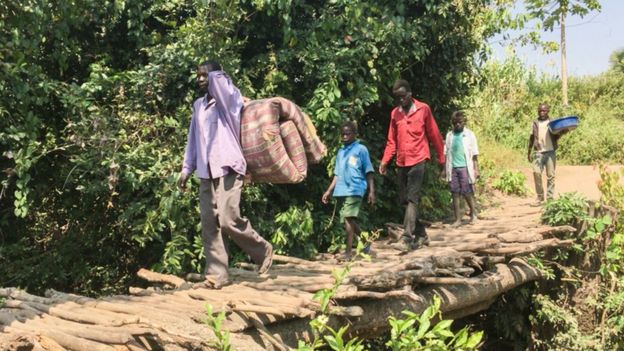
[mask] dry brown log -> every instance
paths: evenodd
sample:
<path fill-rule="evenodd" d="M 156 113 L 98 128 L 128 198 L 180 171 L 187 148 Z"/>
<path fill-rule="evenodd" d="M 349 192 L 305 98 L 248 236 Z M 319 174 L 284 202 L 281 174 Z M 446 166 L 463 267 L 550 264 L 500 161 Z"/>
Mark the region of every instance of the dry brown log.
<path fill-rule="evenodd" d="M 433 275 L 433 271 L 423 270 L 411 270 L 407 271 L 382 273 L 374 276 L 357 276 L 349 278 L 349 282 L 357 286 L 359 290 L 390 290 L 407 285 L 411 285 L 417 277 L 421 277 L 427 275 Z"/>
<path fill-rule="evenodd" d="M 562 240 L 554 238 L 540 241 L 529 244 L 521 245 L 512 245 L 503 247 L 482 249 L 478 250 L 481 253 L 487 254 L 504 255 L 522 255 L 535 252 L 541 250 L 545 248 L 564 247 L 571 245 L 576 241 L 572 239 L 568 240 Z"/>
<path fill-rule="evenodd" d="M 46 289 L 45 296 L 55 302 L 68 301 L 74 302 L 78 304 L 82 304 L 91 301 L 95 301 L 95 299 L 74 294 L 66 293 L 61 292 L 53 289 Z"/>
<path fill-rule="evenodd" d="M 464 242 L 448 243 L 438 244 L 434 245 L 432 242 L 431 246 L 441 246 L 443 245 L 449 248 L 454 249 L 458 251 L 463 251 L 480 252 L 485 249 L 494 248 L 500 246 L 500 240 L 493 238 L 488 238 L 475 242 L 469 243 Z"/>
<path fill-rule="evenodd" d="M 228 305 L 233 311 L 244 312 L 251 312 L 256 313 L 267 314 L 279 317 L 281 319 L 286 319 L 286 314 L 280 309 L 275 308 L 271 307 L 242 304 L 238 304 L 230 302 Z"/>
<path fill-rule="evenodd" d="M 0 315 L 0 323 L 4 324 L 21 331 L 29 333 L 35 333 L 51 339 L 63 348 L 76 351 L 114 351 L 113 347 L 100 343 L 70 335 L 56 330 L 47 328 L 47 326 L 43 326 L 31 323 L 28 324 L 14 320 L 9 323 L 4 316 Z"/>
<path fill-rule="evenodd" d="M 148 296 L 154 294 L 154 292 L 153 290 L 145 289 L 137 287 L 129 287 L 129 293 L 130 295 L 139 296 Z"/>
<path fill-rule="evenodd" d="M 333 295 L 335 300 L 365 299 L 378 299 L 397 298 L 418 299 L 418 296 L 411 290 L 395 290 L 384 292 L 362 291 L 356 291 Z"/>
<path fill-rule="evenodd" d="M 546 227 L 542 228 L 538 230 L 538 233 L 545 237 L 552 236 L 559 234 L 565 234 L 572 233 L 576 232 L 576 228 L 573 227 L 568 225 L 564 225 L 566 226 Z"/>
<path fill-rule="evenodd" d="M 62 304 L 54 305 L 53 306 L 32 301 L 28 302 L 20 301 L 22 302 L 9 302 L 9 305 L 29 310 L 34 310 L 42 313 L 46 313 L 52 316 L 60 317 L 60 318 L 77 322 L 91 324 L 112 325 L 121 324 L 118 320 L 103 317 L 97 314 L 89 314 L 76 312 L 69 307 Z"/>
<path fill-rule="evenodd" d="M 511 232 L 495 234 L 490 235 L 490 238 L 494 238 L 498 239 L 502 243 L 529 243 L 539 241 L 544 239 L 544 236 L 542 234 L 535 232 L 513 231 Z"/>
<path fill-rule="evenodd" d="M 269 332 L 261 321 L 254 316 L 250 316 L 249 319 L 254 327 L 255 327 L 260 335 L 268 341 L 279 351 L 289 351 L 293 349 L 284 344 L 282 342 L 272 335 Z"/>
<path fill-rule="evenodd" d="M 438 276 L 447 276 L 460 277 L 464 276 L 464 277 L 472 275 L 475 271 L 473 268 L 469 267 L 458 267 L 456 268 L 449 269 L 445 268 L 439 268 L 435 269 L 435 275 Z"/>
<path fill-rule="evenodd" d="M 176 288 L 179 288 L 187 282 L 185 280 L 179 277 L 172 275 L 159 273 L 148 270 L 144 268 L 142 268 L 137 272 L 137 276 L 149 282 L 154 283 L 160 283 L 167 284 Z"/>
<path fill-rule="evenodd" d="M 443 318 L 452 320 L 459 319 L 463 317 L 473 315 L 477 313 L 488 309 L 496 300 L 496 298 L 480 302 L 476 304 L 460 309 L 444 313 Z"/>
<path fill-rule="evenodd" d="M 484 284 L 493 281 L 497 280 L 495 276 L 491 276 L 486 278 L 469 278 L 447 277 L 415 277 L 414 283 L 429 284 L 462 284 L 469 285 Z"/>
<path fill-rule="evenodd" d="M 350 317 L 359 317 L 363 315 L 364 314 L 364 310 L 359 306 L 330 306 L 329 309 L 329 314 L 332 315 Z"/>
<path fill-rule="evenodd" d="M 310 265 L 314 265 L 315 263 L 302 259 L 293 257 L 286 256 L 282 255 L 274 254 L 273 257 L 273 261 L 276 262 L 290 263 L 292 264 L 308 266 Z"/>
<path fill-rule="evenodd" d="M 34 295 L 28 293 L 23 290 L 15 288 L 0 288 L 0 297 L 9 298 L 22 301 L 30 302 L 34 302 L 42 304 L 50 304 L 55 302 L 47 298 Z"/>
<path fill-rule="evenodd" d="M 65 323 L 57 318 L 45 318 L 47 319 L 29 320 L 26 324 L 27 326 L 37 328 L 34 330 L 51 330 L 59 332 L 79 338 L 101 343 L 106 345 L 117 344 L 125 344 L 133 340 L 133 336 L 126 332 L 120 330 L 95 328 L 88 325 L 82 325 L 78 323 Z M 50 323 L 46 323 L 46 321 L 50 321 Z"/>
<path fill-rule="evenodd" d="M 402 310 L 407 309 L 419 314 L 428 307 L 434 295 L 438 295 L 442 300 L 442 312 L 460 311 L 469 307 L 492 300 L 501 294 L 524 283 L 538 279 L 541 275 L 539 271 L 522 260 L 512 259 L 509 265 L 498 264 L 490 275 L 496 275 L 500 278 L 495 281 L 488 281 L 484 284 L 468 285 L 462 284 L 429 286 L 415 291 L 416 298 L 400 297 L 389 299 L 365 299 L 356 301 L 367 313 L 358 318 L 349 320 L 350 326 L 346 339 L 358 335 L 366 335 L 371 337 L 389 330 L 387 320 L 390 315 L 399 316 Z M 271 334 L 280 336 L 286 345 L 293 346 L 297 344 L 297 340 L 309 338 L 311 334 L 308 324 L 309 319 L 300 319 L 285 323 L 269 324 L 267 328 Z M 330 317 L 330 326 L 335 327 L 343 324 L 347 321 L 339 317 Z"/>

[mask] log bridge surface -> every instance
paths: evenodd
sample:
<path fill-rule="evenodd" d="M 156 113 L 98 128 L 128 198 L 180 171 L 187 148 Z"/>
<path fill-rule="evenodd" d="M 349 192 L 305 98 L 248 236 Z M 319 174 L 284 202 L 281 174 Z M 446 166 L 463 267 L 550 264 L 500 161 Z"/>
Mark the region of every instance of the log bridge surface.
<path fill-rule="evenodd" d="M 169 283 L 173 290 L 130 288 L 130 294 L 95 299 L 51 290 L 46 292 L 45 297 L 32 295 L 15 288 L 0 288 L 0 350 L 74 350 L 78 351 L 147 350 L 211 350 L 216 336 L 206 324 L 206 304 L 210 304 L 215 312 L 227 312 L 221 329 L 230 332 L 230 341 L 234 350 L 286 350 L 311 337 L 309 322 L 320 310 L 320 304 L 312 298 L 317 290 L 334 287 L 333 270 L 346 266 L 329 255 L 322 255 L 312 261 L 276 255 L 269 274 L 259 276 L 246 265 L 230 270 L 232 284 L 218 290 L 194 287 L 180 278 L 142 270 L 139 275 L 149 280 Z M 427 229 L 431 240 L 430 246 L 405 253 L 392 249 L 389 238 L 373 242 L 371 261 L 359 260 L 352 262 L 350 273 L 338 288 L 329 309 L 331 325 L 349 324 L 349 335 L 376 335 L 389 330 L 388 317 L 407 309 L 420 314 L 430 303 L 435 294 L 442 300 L 441 309 L 446 318 L 460 318 L 488 308 L 499 295 L 520 285 L 540 278 L 540 272 L 522 258 L 534 252 L 573 244 L 570 240 L 560 240 L 561 234 L 576 231 L 571 227 L 547 227 L 539 224 L 540 208 L 528 207 L 529 199 L 513 198 L 498 198 L 498 203 L 482 213 L 483 218 L 475 224 L 453 228 L 446 224 L 434 223 Z M 397 227 L 389 226 L 389 231 L 394 232 Z"/>

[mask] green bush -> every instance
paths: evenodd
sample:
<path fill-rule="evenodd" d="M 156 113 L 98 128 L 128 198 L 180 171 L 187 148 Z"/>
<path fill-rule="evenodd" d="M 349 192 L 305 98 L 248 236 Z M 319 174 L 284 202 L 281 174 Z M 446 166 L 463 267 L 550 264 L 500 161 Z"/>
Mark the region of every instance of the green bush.
<path fill-rule="evenodd" d="M 584 196 L 577 192 L 563 193 L 556 199 L 547 201 L 544 205 L 541 220 L 544 223 L 552 226 L 571 225 L 576 225 L 578 224 L 587 218 L 587 214 L 588 202 Z"/>
<path fill-rule="evenodd" d="M 523 196 L 527 194 L 526 182 L 526 178 L 524 174 L 518 171 L 504 170 L 500 176 L 493 181 L 492 187 L 499 190 L 505 194 L 512 195 L 516 195 Z"/>

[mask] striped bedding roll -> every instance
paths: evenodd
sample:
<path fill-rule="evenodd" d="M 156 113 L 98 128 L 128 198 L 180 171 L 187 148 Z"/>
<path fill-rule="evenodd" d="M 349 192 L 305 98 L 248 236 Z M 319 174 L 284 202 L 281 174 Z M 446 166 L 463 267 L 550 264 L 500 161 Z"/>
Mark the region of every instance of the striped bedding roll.
<path fill-rule="evenodd" d="M 308 163 L 318 163 L 325 154 L 326 149 L 316 134 L 316 130 L 308 116 L 294 103 L 284 98 L 275 97 L 266 99 L 248 101 L 243 108 L 241 120 L 241 140 L 243 153 L 247 162 L 247 169 L 251 176 L 252 181 L 270 183 L 297 183 L 303 181 L 307 174 Z"/>

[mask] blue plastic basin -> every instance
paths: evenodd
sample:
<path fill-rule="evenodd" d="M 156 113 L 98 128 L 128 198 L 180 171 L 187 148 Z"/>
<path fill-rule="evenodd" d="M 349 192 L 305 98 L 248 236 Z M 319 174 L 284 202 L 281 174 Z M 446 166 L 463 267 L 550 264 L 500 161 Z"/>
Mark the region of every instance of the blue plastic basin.
<path fill-rule="evenodd" d="M 578 128 L 579 120 L 577 116 L 564 116 L 566 117 L 561 117 L 553 120 L 549 122 L 548 126 L 552 134 L 557 134 L 561 133 L 565 131 L 569 131 Z"/>

